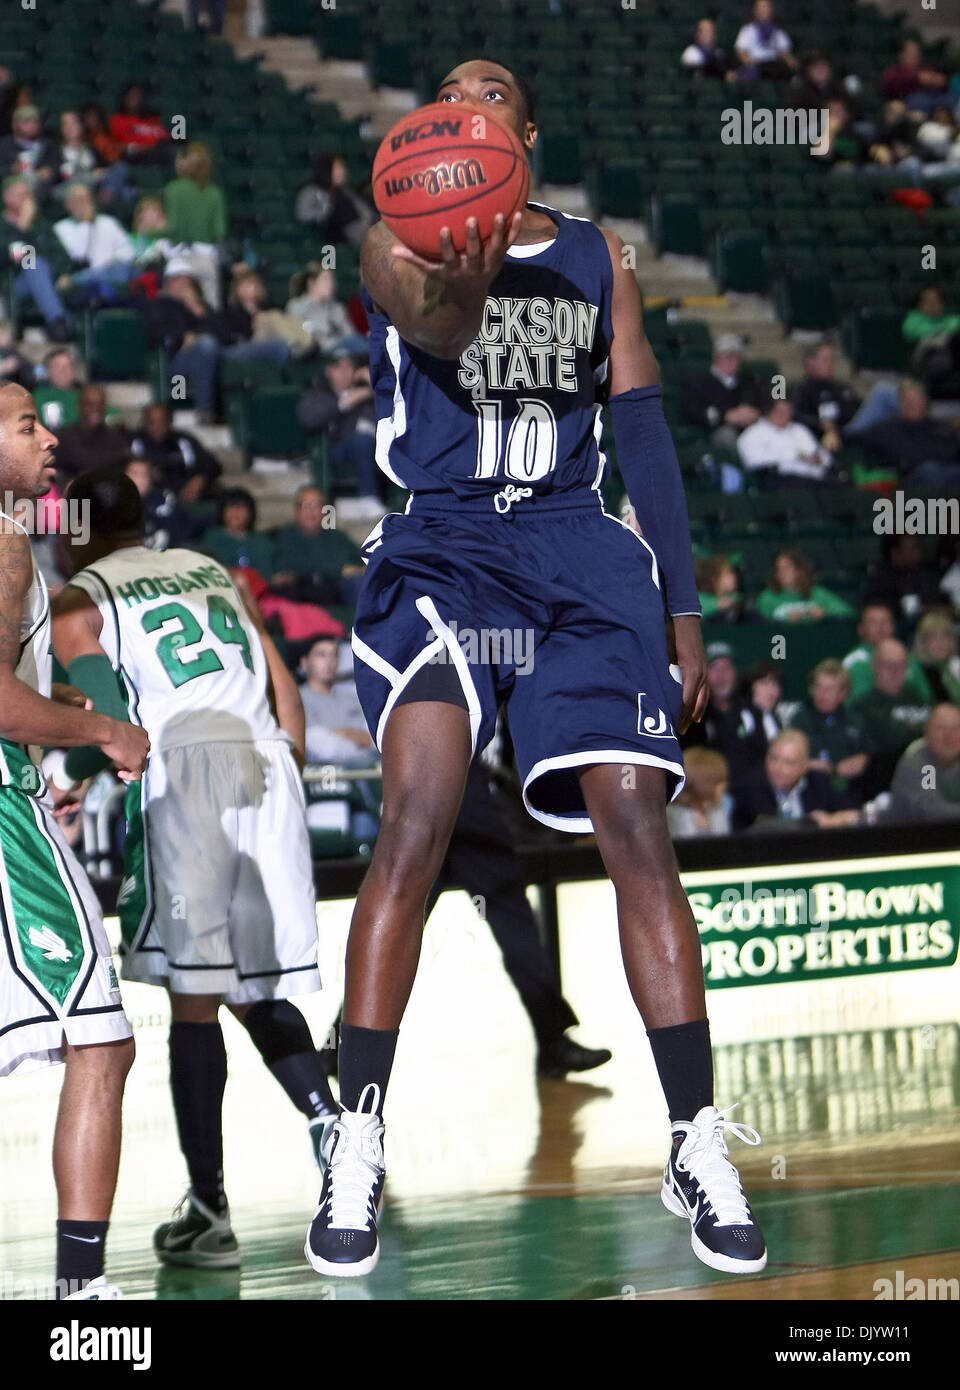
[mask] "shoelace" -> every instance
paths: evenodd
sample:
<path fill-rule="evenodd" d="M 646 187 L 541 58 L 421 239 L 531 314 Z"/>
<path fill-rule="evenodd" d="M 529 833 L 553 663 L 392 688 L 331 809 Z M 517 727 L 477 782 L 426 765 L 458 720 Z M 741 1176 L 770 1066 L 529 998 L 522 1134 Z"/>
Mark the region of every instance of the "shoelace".
<path fill-rule="evenodd" d="M 761 1136 L 749 1126 L 728 1121 L 725 1117 L 737 1108 L 736 1104 L 724 1110 L 714 1110 L 713 1116 L 704 1125 L 686 1124 L 677 1127 L 686 1130 L 687 1137 L 677 1155 L 676 1166 L 694 1175 L 705 1198 L 708 1211 L 713 1215 L 716 1225 L 723 1226 L 754 1224 L 735 1167 L 730 1163 L 724 1133 L 726 1129 L 742 1141 L 754 1146 L 761 1143 Z"/>
<path fill-rule="evenodd" d="M 336 1229 L 369 1230 L 372 1211 L 371 1199 L 373 1188 L 382 1171 L 382 1150 L 380 1141 L 384 1129 L 379 1118 L 380 1088 L 371 1083 L 361 1093 L 358 1110 L 354 1112 L 343 1111 L 335 1127 L 339 1137 L 328 1172 L 329 1180 L 329 1227 Z M 363 1109 L 369 1094 L 371 1110 Z"/>

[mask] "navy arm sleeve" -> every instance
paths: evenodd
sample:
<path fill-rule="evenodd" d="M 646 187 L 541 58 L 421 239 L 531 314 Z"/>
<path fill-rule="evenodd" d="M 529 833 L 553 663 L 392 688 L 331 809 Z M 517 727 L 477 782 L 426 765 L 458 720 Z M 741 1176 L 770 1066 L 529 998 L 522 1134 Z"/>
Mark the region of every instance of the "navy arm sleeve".
<path fill-rule="evenodd" d="M 661 387 L 653 384 L 611 396 L 608 403 L 620 470 L 645 539 L 654 551 L 664 583 L 668 613 L 673 616 L 702 614 L 695 580 L 688 514 L 677 454 L 663 413 Z"/>

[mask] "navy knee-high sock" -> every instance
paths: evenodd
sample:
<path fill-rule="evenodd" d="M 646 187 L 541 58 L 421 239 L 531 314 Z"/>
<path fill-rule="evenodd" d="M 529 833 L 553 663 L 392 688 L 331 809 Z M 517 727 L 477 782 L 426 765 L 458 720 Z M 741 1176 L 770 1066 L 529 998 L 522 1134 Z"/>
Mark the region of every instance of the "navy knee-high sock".
<path fill-rule="evenodd" d="M 219 1023 L 172 1022 L 169 1037 L 171 1089 L 181 1148 L 187 1163 L 192 1189 L 202 1202 L 216 1212 L 225 1212 L 227 1204 L 223 1184 L 222 1103 L 227 1073 L 227 1060 L 222 1031 Z"/>
<path fill-rule="evenodd" d="M 288 999 L 259 1001 L 251 1006 L 242 1019 L 254 1043 L 268 1067 L 297 1109 L 309 1119 L 336 1113 L 339 1108 L 330 1089 L 321 1053 L 315 1049 L 310 1029 L 303 1015 Z"/>

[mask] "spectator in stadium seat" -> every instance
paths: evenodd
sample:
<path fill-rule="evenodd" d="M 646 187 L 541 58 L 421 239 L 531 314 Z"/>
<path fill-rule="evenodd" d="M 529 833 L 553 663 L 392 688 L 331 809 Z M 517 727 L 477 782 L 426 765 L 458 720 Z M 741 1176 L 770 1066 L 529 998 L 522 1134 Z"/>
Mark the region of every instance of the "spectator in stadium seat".
<path fill-rule="evenodd" d="M 822 661 L 813 668 L 808 679 L 808 699 L 795 709 L 790 718 L 789 725 L 807 735 L 812 756 L 810 768 L 831 775 L 836 789 L 850 794 L 862 803 L 861 781 L 869 760 L 867 737 L 860 723 L 845 705 L 851 694 L 851 680 L 848 672 L 840 661 L 830 658 Z"/>
<path fill-rule="evenodd" d="M 67 188 L 64 199 L 68 215 L 54 224 L 54 231 L 71 261 L 67 291 L 77 300 L 115 304 L 129 299 L 128 283 L 134 273 L 132 244 L 128 235 L 116 218 L 98 211 L 90 188 L 81 182 Z"/>
<path fill-rule="evenodd" d="M 739 622 L 745 618 L 746 603 L 741 590 L 741 582 L 738 572 L 727 556 L 711 556 L 695 560 L 695 575 L 703 617 L 713 622 Z"/>
<path fill-rule="evenodd" d="M 344 159 L 339 156 L 322 155 L 313 160 L 313 181 L 301 189 L 297 196 L 295 208 L 296 221 L 316 226 L 318 237 L 333 244 L 344 242 L 359 247 L 368 228 L 376 218 L 371 207 L 347 184 L 347 171 Z"/>
<path fill-rule="evenodd" d="M 683 748 L 704 744 L 726 755 L 735 749 L 744 703 L 738 692 L 739 673 L 736 666 L 732 647 L 727 642 L 713 641 L 706 646 L 709 701 L 703 720 L 697 724 L 692 724 L 682 739 Z"/>
<path fill-rule="evenodd" d="M 908 744 L 921 733 L 931 710 L 931 702 L 908 682 L 908 653 L 903 644 L 895 639 L 885 639 L 877 644 L 872 653 L 874 688 L 850 703 L 850 712 L 863 729 L 871 759 L 865 775 L 864 794 L 868 800 L 888 787 L 897 761 Z"/>
<path fill-rule="evenodd" d="M 376 760 L 376 750 L 369 734 L 352 676 L 337 680 L 340 644 L 337 638 L 319 636 L 308 644 L 300 660 L 300 671 L 304 679 L 300 689 L 306 720 L 306 756 L 308 762 L 333 763 L 349 766 L 365 766 Z"/>
<path fill-rule="evenodd" d="M 754 664 L 742 677 L 739 686 L 741 709 L 735 743 L 728 745 L 726 751 L 732 779 L 738 783 L 754 767 L 762 763 L 770 743 L 783 731 L 783 723 L 777 712 L 783 693 L 783 681 L 781 671 L 775 663 L 766 661 Z"/>
<path fill-rule="evenodd" d="M 906 316 L 902 330 L 904 338 L 913 346 L 913 368 L 926 383 L 933 384 L 947 377 L 960 368 L 960 314 L 946 311 L 942 293 L 936 286 L 928 286 L 920 291 L 915 306 Z"/>
<path fill-rule="evenodd" d="M 873 653 L 880 642 L 894 638 L 896 634 L 894 614 L 892 607 L 886 603 L 868 602 L 863 606 L 857 630 L 862 642 L 843 658 L 843 665 L 851 679 L 851 699 L 855 699 L 873 689 Z M 916 658 L 910 656 L 908 664 L 908 681 L 924 698 L 931 698 L 931 693 L 924 672 Z"/>
<path fill-rule="evenodd" d="M 173 547 L 195 545 L 204 527 L 179 504 L 174 492 L 159 485 L 149 462 L 143 457 L 130 457 L 123 469 L 134 483 L 141 497 L 143 522 L 142 531 L 145 542 L 150 548 L 161 550 Z"/>
<path fill-rule="evenodd" d="M 20 385 L 29 391 L 33 391 L 34 373 L 31 363 L 17 348 L 12 325 L 4 319 L 0 318 L 0 385 L 12 383 Z"/>
<path fill-rule="evenodd" d="M 339 350 L 367 355 L 367 341 L 354 327 L 344 305 L 336 299 L 336 280 L 333 270 L 323 266 L 318 262 L 310 262 L 303 272 L 297 272 L 290 280 L 290 296 L 285 312 L 302 323 L 321 352 L 327 356 Z"/>
<path fill-rule="evenodd" d="M 925 612 L 917 626 L 913 644 L 912 655 L 922 668 L 933 699 L 938 703 L 951 702 L 960 706 L 960 659 L 957 636 L 949 609 L 942 608 Z"/>
<path fill-rule="evenodd" d="M 210 317 L 221 346 L 221 354 L 225 359 L 233 361 L 261 360 L 270 362 L 279 367 L 285 365 L 291 354 L 290 342 L 280 337 L 256 337 L 258 321 L 266 301 L 266 289 L 260 276 L 253 271 L 245 270 L 235 277 L 226 307 Z"/>
<path fill-rule="evenodd" d="M 816 155 L 818 164 L 833 168 L 860 168 L 872 157 L 870 145 L 866 137 L 861 134 L 854 123 L 850 106 L 845 98 L 833 98 L 827 105 L 826 147 Z"/>
<path fill-rule="evenodd" d="M 159 271 L 165 262 L 173 253 L 173 247 L 167 235 L 166 219 L 161 198 L 154 195 L 147 195 L 138 200 L 133 214 L 130 236 L 136 270 L 142 271 L 149 269 Z"/>
<path fill-rule="evenodd" d="M 936 564 L 927 559 L 917 536 L 910 534 L 893 534 L 882 537 L 880 558 L 871 565 L 867 574 L 864 594 L 865 600 L 884 604 L 901 615 L 912 627 L 925 607 L 934 606 L 942 600 L 940 589 L 940 574 Z"/>
<path fill-rule="evenodd" d="M 942 489 L 947 496 L 960 492 L 960 437 L 957 432 L 929 415 L 929 397 L 921 383 L 907 380 L 900 385 L 897 395 L 897 412 L 856 432 L 856 441 L 876 455 L 884 465 L 897 470 L 903 483 L 913 488 Z"/>
<path fill-rule="evenodd" d="M 762 469 L 772 469 L 783 484 L 790 486 L 805 486 L 826 480 L 833 466 L 833 456 L 806 426 L 793 419 L 793 406 L 789 399 L 770 401 L 763 417 L 745 429 L 738 439 L 737 447 L 743 467 L 749 472 Z"/>
<path fill-rule="evenodd" d="M 34 400 L 44 425 L 57 435 L 62 428 L 79 420 L 80 383 L 77 376 L 77 368 L 73 353 L 69 347 L 56 347 L 47 353 L 43 363 L 43 376 L 34 389 Z"/>
<path fill-rule="evenodd" d="M 730 817 L 727 801 L 730 773 L 725 757 L 715 749 L 699 746 L 688 749 L 684 754 L 685 784 L 683 790 L 667 808 L 667 820 L 672 839 L 690 838 L 702 835 L 724 835 L 730 832 Z"/>
<path fill-rule="evenodd" d="M 684 411 L 689 421 L 710 432 L 713 444 L 734 447 L 740 432 L 757 421 L 769 397 L 758 380 L 741 369 L 742 338 L 734 334 L 722 334 L 717 339 L 710 371 L 687 381 L 684 394 Z"/>
<path fill-rule="evenodd" d="M 746 830 L 758 822 L 783 821 L 809 821 L 822 828 L 854 824 L 861 818 L 848 797 L 836 791 L 827 775 L 810 767 L 810 744 L 804 733 L 789 728 L 777 736 L 770 745 L 762 766 L 753 769 L 741 784 L 731 787 L 735 804 L 732 820 L 734 830 Z"/>
<path fill-rule="evenodd" d="M 960 158 L 960 131 L 952 107 L 946 103 L 934 107 L 928 118 L 919 125 L 917 132 L 917 151 L 927 162 L 925 173 L 933 172 L 935 166 L 953 166 Z"/>
<path fill-rule="evenodd" d="M 180 503 L 192 503 L 213 495 L 215 483 L 222 471 L 221 465 L 211 452 L 193 435 L 173 428 L 170 408 L 163 404 L 155 403 L 145 407 L 140 428 L 131 435 L 130 453 L 149 462 L 159 487 L 172 492 Z"/>
<path fill-rule="evenodd" d="M 339 349 L 325 368 L 328 387 L 323 387 L 317 381 L 305 391 L 298 405 L 298 418 L 306 433 L 324 433 L 327 439 L 328 461 L 335 475 L 356 481 L 361 514 L 380 515 L 383 509 L 379 498 L 380 476 L 376 463 L 376 429 L 375 410 L 368 366 L 351 353 Z"/>
<path fill-rule="evenodd" d="M 899 759 L 890 785 L 891 801 L 884 819 L 911 823 L 944 820 L 960 820 L 960 709 L 946 702 L 935 707 L 927 720 L 922 738 L 910 744 Z"/>
<path fill-rule="evenodd" d="M 902 46 L 897 63 L 886 68 L 882 73 L 881 88 L 884 100 L 905 100 L 908 109 L 929 111 L 942 102 L 943 94 L 948 88 L 949 80 L 944 73 L 923 63 L 921 46 L 915 39 L 907 39 Z"/>
<path fill-rule="evenodd" d="M 44 318 L 49 336 L 58 341 L 68 340 L 72 332 L 68 315 L 57 289 L 57 279 L 68 271 L 70 262 L 52 228 L 39 216 L 36 201 L 27 182 L 19 176 L 10 176 L 2 185 L 3 218 L 0 222 L 0 257 L 13 267 L 12 294 L 15 305 L 30 299 Z M 31 247 L 34 255 L 27 256 Z"/>
<path fill-rule="evenodd" d="M 814 583 L 814 570 L 805 555 L 797 549 L 784 549 L 777 555 L 767 588 L 757 597 L 756 609 L 764 618 L 779 622 L 810 622 L 828 618 L 853 616 L 854 610 L 851 605 L 828 589 Z"/>
<path fill-rule="evenodd" d="M 81 117 L 85 137 L 106 165 L 110 166 L 122 160 L 124 152 L 124 144 L 109 133 L 107 116 L 102 106 L 95 103 L 86 103 L 81 110 Z"/>
<path fill-rule="evenodd" d="M 169 132 L 157 115 L 146 107 L 144 89 L 141 83 L 135 81 L 128 84 L 120 93 L 117 111 L 109 118 L 109 134 L 122 145 L 126 159 L 135 162 L 157 164 L 168 164 L 172 162 L 173 148 Z"/>
<path fill-rule="evenodd" d="M 346 534 L 335 527 L 334 509 L 328 505 L 321 488 L 308 484 L 297 490 L 293 523 L 278 528 L 274 534 L 274 571 L 268 577 L 275 592 L 298 602 L 329 603 L 355 603 L 363 571 L 360 550 Z"/>
<path fill-rule="evenodd" d="M 717 78 L 729 81 L 734 80 L 736 60 L 732 54 L 717 43 L 717 33 L 715 21 L 710 18 L 704 18 L 697 22 L 692 43 L 683 50 L 680 61 L 683 66 L 698 76 Z"/>
<path fill-rule="evenodd" d="M 831 58 L 825 51 L 819 50 L 806 54 L 801 61 L 799 69 L 790 80 L 786 94 L 786 106 L 793 109 L 823 109 L 833 100 L 850 101 L 849 92 L 844 83 L 835 75 Z"/>
<path fill-rule="evenodd" d="M 56 452 L 56 467 L 58 473 L 65 481 L 81 473 L 102 468 L 123 468 L 129 453 L 127 442 L 120 429 L 106 423 L 106 400 L 103 387 L 88 383 L 80 392 L 77 421 L 61 429 L 58 434 L 59 442 Z"/>
<path fill-rule="evenodd" d="M 221 302 L 219 269 L 223 243 L 228 231 L 228 217 L 224 195 L 220 186 L 211 182 L 212 159 L 205 145 L 193 140 L 176 158 L 176 178 L 165 186 L 163 194 L 167 238 L 178 247 L 178 254 L 186 254 L 193 264 L 194 274 L 199 281 L 207 302 L 216 308 Z"/>
<path fill-rule="evenodd" d="M 148 347 L 162 347 L 169 355 L 169 375 L 185 377 L 190 396 L 201 418 L 208 421 L 213 417 L 216 372 L 221 349 L 217 333 L 218 326 L 214 312 L 205 301 L 199 286 L 193 277 L 191 263 L 177 258 L 167 261 L 160 293 L 139 306 Z"/>
<path fill-rule="evenodd" d="M 25 180 L 36 197 L 43 200 L 56 178 L 56 147 L 42 132 L 39 109 L 33 105 L 20 105 L 14 111 L 12 117 L 12 133 L 0 139 L 0 176 L 17 176 Z"/>
<path fill-rule="evenodd" d="M 841 432 L 852 420 L 860 404 L 860 398 L 850 385 L 834 378 L 834 348 L 828 341 L 808 347 L 804 355 L 805 375 L 794 389 L 792 397 L 793 418 L 820 440 L 821 446 L 831 454 L 839 453 L 842 445 Z"/>
<path fill-rule="evenodd" d="M 92 189 L 101 203 L 108 203 L 113 196 L 128 197 L 133 192 L 127 177 L 126 167 L 122 162 L 108 163 L 100 152 L 88 141 L 79 112 L 67 109 L 60 114 L 60 138 L 56 145 L 55 183 L 53 192 L 58 196 L 63 196 L 70 185 L 81 183 Z"/>
<path fill-rule="evenodd" d="M 772 0 L 754 0 L 751 20 L 742 27 L 735 40 L 735 48 L 742 66 L 738 74 L 741 80 L 772 79 L 787 79 L 797 67 L 790 38 L 779 26 Z"/>
<path fill-rule="evenodd" d="M 273 541 L 269 535 L 256 529 L 257 515 L 256 502 L 248 490 L 238 487 L 224 489 L 219 499 L 219 525 L 206 529 L 197 546 L 208 552 L 227 568 L 253 569 L 266 581 L 275 569 Z"/>

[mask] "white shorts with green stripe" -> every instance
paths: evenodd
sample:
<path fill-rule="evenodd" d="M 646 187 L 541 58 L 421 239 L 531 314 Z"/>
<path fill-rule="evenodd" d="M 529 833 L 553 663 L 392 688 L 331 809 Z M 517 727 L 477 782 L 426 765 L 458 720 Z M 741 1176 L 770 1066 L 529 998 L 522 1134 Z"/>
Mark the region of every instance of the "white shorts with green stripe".
<path fill-rule="evenodd" d="M 46 801 L 11 787 L 0 788 L 0 1077 L 34 1065 L 61 1062 L 63 1037 L 72 1045 L 108 1043 L 133 1036 L 131 1026 L 124 1013 L 110 949 L 103 927 L 99 903 L 80 864 L 67 844 Z"/>
<path fill-rule="evenodd" d="M 178 994 L 220 994 L 231 1004 L 286 997 L 319 989 L 316 899 L 302 783 L 288 742 L 281 739 L 200 744 L 152 751 L 141 783 L 130 784 L 126 801 L 125 875 L 117 899 L 122 935 L 121 975 L 125 979 L 167 986 Z"/>

